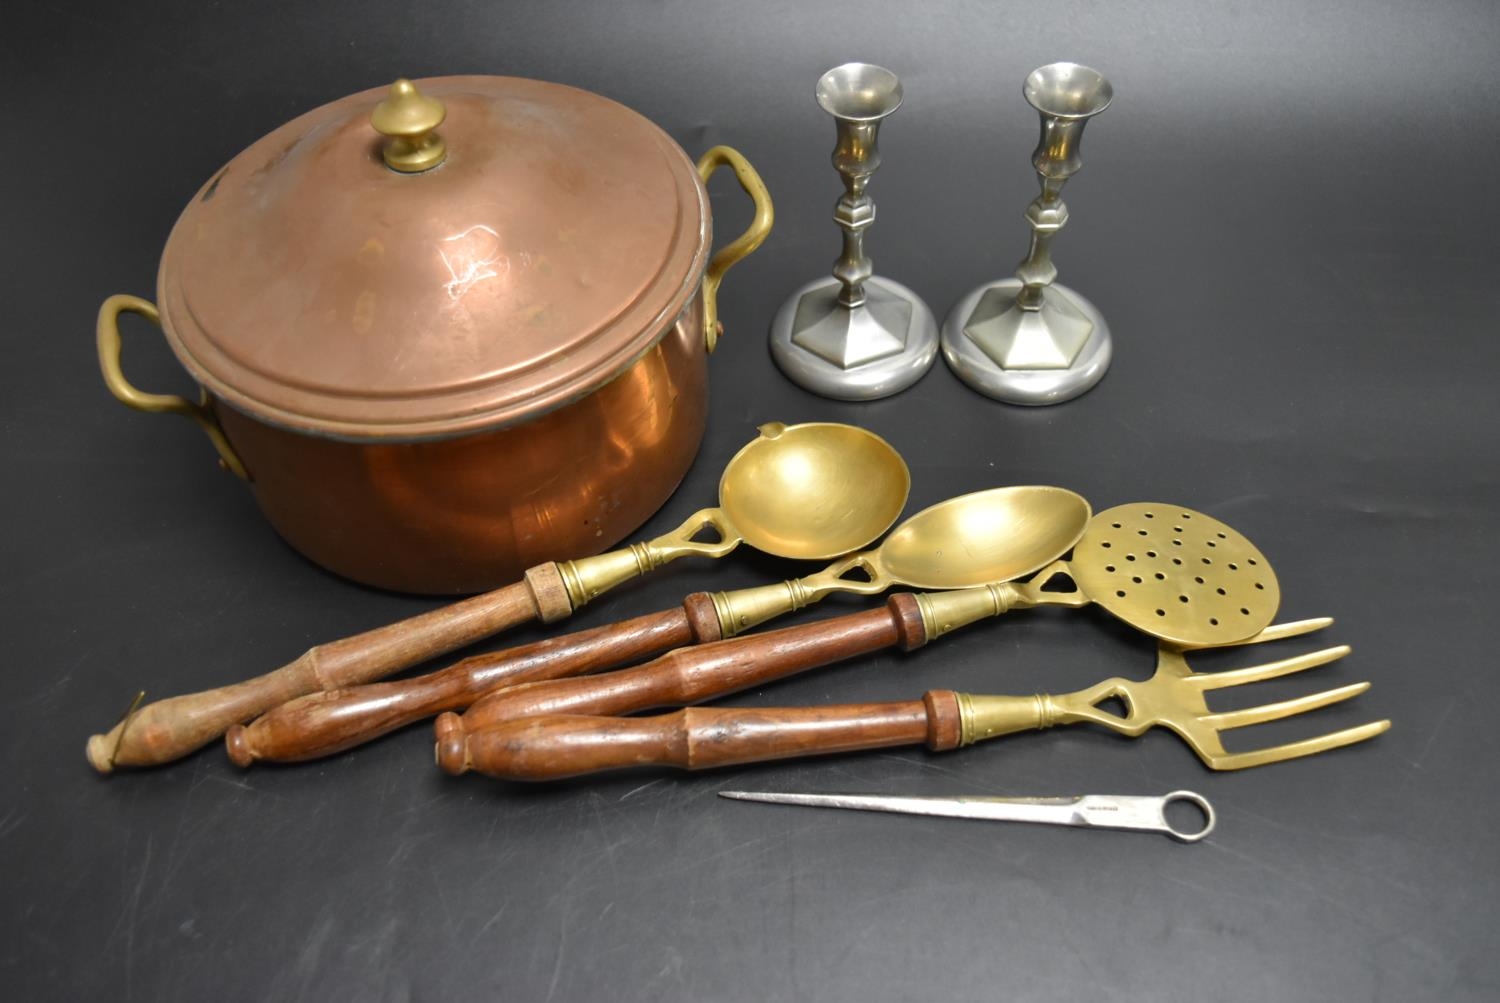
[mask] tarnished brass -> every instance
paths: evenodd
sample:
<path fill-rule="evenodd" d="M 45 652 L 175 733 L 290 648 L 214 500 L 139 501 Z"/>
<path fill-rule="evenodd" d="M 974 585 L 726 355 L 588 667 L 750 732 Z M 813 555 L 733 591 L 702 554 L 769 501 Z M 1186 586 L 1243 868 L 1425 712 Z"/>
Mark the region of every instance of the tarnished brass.
<path fill-rule="evenodd" d="M 121 367 L 122 342 L 118 326 L 119 315 L 124 311 L 140 314 L 160 326 L 160 318 L 156 307 L 148 301 L 131 295 L 118 294 L 110 297 L 101 305 L 96 326 L 96 342 L 100 366 L 106 386 L 117 399 L 133 409 L 148 413 L 169 413 L 181 415 L 197 423 L 209 437 L 220 458 L 221 466 L 243 480 L 250 481 L 249 474 L 225 435 L 214 412 L 210 409 L 205 391 L 200 402 L 196 403 L 177 395 L 155 394 L 141 391 L 128 382 Z"/>
<path fill-rule="evenodd" d="M 1215 713 L 1208 709 L 1205 692 L 1274 678 L 1334 662 L 1350 652 L 1344 645 L 1243 669 L 1196 674 L 1188 666 L 1183 652 L 1211 645 L 1176 645 L 1161 643 L 1154 675 L 1143 683 L 1117 677 L 1067 695 L 981 696 L 958 694 L 962 746 L 1007 734 L 1083 722 L 1100 725 L 1133 738 L 1158 725 L 1178 734 L 1212 770 L 1236 770 L 1306 756 L 1363 741 L 1389 729 L 1390 720 L 1382 720 L 1286 744 L 1242 752 L 1227 752 L 1221 742 L 1222 731 L 1282 719 L 1346 700 L 1369 689 L 1369 682 L 1354 683 L 1323 692 L 1258 707 Z M 1331 617 L 1271 626 L 1240 643 L 1251 644 L 1288 638 L 1322 629 L 1332 623 Z M 1123 701 L 1127 712 L 1122 717 L 1100 706 L 1111 700 Z"/>
<path fill-rule="evenodd" d="M 1103 511 L 1094 518 L 1065 569 L 1082 595 L 1124 621 L 1171 643 L 1200 646 L 1235 643 L 1252 636 L 1273 620 L 1280 601 L 1279 582 L 1263 554 L 1238 532 L 1205 514 L 1181 507 L 1159 503 L 1133 503 Z"/>
<path fill-rule="evenodd" d="M 372 127 L 387 138 L 381 151 L 386 165 L 400 173 L 419 173 L 434 168 L 443 162 L 447 154 L 445 142 L 435 131 L 446 116 L 446 109 L 441 101 L 423 94 L 410 80 L 403 78 L 393 83 L 385 99 L 376 106 L 370 118 Z"/>
<path fill-rule="evenodd" d="M 738 151 L 721 145 L 704 152 L 695 165 L 702 181 L 706 186 L 715 171 L 722 166 L 730 166 L 743 191 L 751 198 L 755 211 L 751 224 L 738 238 L 715 253 L 705 272 L 702 285 L 704 306 L 704 334 L 707 351 L 712 352 L 723 329 L 718 319 L 717 293 L 724 274 L 736 263 L 757 249 L 769 234 L 774 223 L 774 208 L 768 191 L 759 175 Z"/>
<path fill-rule="evenodd" d="M 992 611 L 975 613 L 973 618 L 994 614 L 996 602 L 1009 602 L 993 584 L 1024 576 L 1064 555 L 1079 539 L 1089 525 L 1090 508 L 1086 500 L 1072 491 L 1048 485 L 999 488 L 965 495 L 935 505 L 906 520 L 876 549 L 846 557 L 813 576 L 713 596 L 723 635 L 727 638 L 772 618 L 816 602 L 837 591 L 873 596 L 899 583 L 922 588 L 951 589 L 985 585 L 966 601 Z"/>
<path fill-rule="evenodd" d="M 880 437 L 857 427 L 837 423 L 767 424 L 760 427 L 760 436 L 741 449 L 727 465 L 720 481 L 720 508 L 700 510 L 669 534 L 613 552 L 559 564 L 575 609 L 616 585 L 685 555 L 723 557 L 744 542 L 761 551 L 790 559 L 825 559 L 866 545 L 893 523 L 904 506 L 910 484 L 908 468 L 897 452 Z M 709 527 L 717 533 L 717 540 L 699 542 L 693 538 Z"/>

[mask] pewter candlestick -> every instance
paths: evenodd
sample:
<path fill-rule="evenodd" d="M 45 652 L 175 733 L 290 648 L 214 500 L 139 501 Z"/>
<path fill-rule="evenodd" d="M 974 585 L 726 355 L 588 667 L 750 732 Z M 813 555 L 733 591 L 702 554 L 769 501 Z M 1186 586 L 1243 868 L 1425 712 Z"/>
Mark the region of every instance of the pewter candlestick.
<path fill-rule="evenodd" d="M 1050 244 L 1069 218 L 1060 194 L 1062 187 L 1082 166 L 1079 150 L 1084 125 L 1111 103 L 1112 86 L 1097 70 L 1062 61 L 1042 67 L 1029 74 L 1023 88 L 1024 97 L 1040 114 L 1042 136 L 1031 158 L 1041 184 L 1041 193 L 1024 214 L 1032 229 L 1029 251 L 1013 278 L 983 285 L 962 298 L 945 319 L 942 334 L 943 352 L 951 368 L 972 388 L 1004 402 L 1034 405 L 1062 402 L 1084 393 L 1102 378 L 1111 358 L 1112 347 L 1107 325 L 1098 310 L 1080 294 L 1054 282 L 1057 271 L 1051 260 Z"/>
<path fill-rule="evenodd" d="M 847 189 L 836 205 L 834 218 L 843 230 L 843 252 L 834 265 L 831 278 L 817 279 L 796 290 L 780 309 L 771 327 L 771 354 L 785 374 L 801 387 L 834 399 L 866 400 L 889 396 L 911 385 L 931 366 L 938 346 L 936 321 L 926 304 L 904 285 L 873 275 L 872 261 L 863 251 L 864 232 L 875 222 L 875 205 L 864 189 L 881 162 L 877 144 L 879 124 L 900 106 L 902 99 L 902 84 L 893 72 L 867 63 L 849 63 L 824 73 L 815 90 L 817 101 L 837 122 L 837 143 L 831 159 Z"/>

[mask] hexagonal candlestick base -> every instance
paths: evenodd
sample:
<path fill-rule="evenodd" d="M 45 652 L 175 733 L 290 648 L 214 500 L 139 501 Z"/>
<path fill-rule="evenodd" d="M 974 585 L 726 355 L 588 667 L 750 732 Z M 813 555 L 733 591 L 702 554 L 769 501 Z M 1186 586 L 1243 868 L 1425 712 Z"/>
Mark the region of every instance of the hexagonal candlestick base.
<path fill-rule="evenodd" d="M 865 281 L 866 303 L 850 310 L 836 301 L 842 285 L 837 280 L 817 279 L 794 292 L 782 306 L 771 326 L 771 352 L 778 366 L 794 383 L 822 396 L 844 400 L 870 400 L 895 394 L 915 382 L 934 362 L 938 345 L 937 322 L 922 300 L 904 285 L 876 276 Z"/>
<path fill-rule="evenodd" d="M 976 344 L 1002 369 L 1067 369 L 1072 365 L 1093 331 L 1093 323 L 1066 297 L 1059 295 L 1046 296 L 1040 310 L 1026 311 L 1019 306 L 1014 293 L 992 287 L 984 292 L 964 328 L 964 334 Z"/>
<path fill-rule="evenodd" d="M 963 382 L 983 394 L 1008 403 L 1039 405 L 1058 403 L 1076 397 L 1093 387 L 1105 374 L 1113 352 L 1108 326 L 1097 308 L 1077 292 L 1055 283 L 1047 287 L 1043 310 L 1026 312 L 1013 305 L 1023 283 L 1011 277 L 973 290 L 956 304 L 942 325 L 942 347 L 946 361 Z"/>

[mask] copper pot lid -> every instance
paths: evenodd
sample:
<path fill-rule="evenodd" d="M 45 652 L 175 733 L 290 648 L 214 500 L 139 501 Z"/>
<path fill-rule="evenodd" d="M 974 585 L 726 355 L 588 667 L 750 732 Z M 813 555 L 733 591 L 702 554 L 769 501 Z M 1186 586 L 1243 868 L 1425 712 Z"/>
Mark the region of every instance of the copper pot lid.
<path fill-rule="evenodd" d="M 616 102 L 567 86 L 516 78 L 463 75 L 365 91 L 318 108 L 280 127 L 237 156 L 197 194 L 173 228 L 160 265 L 159 296 L 165 329 L 183 363 L 209 392 L 243 411 L 286 428 L 342 437 L 430 437 L 508 424 L 580 398 L 622 372 L 657 341 L 698 291 L 711 234 L 706 194 L 687 156 L 658 126 Z"/>

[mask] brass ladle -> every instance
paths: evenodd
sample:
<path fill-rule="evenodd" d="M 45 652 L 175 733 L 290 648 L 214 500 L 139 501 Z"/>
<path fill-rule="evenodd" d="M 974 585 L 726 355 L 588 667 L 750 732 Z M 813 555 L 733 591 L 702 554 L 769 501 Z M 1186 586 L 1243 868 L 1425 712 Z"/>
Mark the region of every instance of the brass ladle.
<path fill-rule="evenodd" d="M 777 557 L 824 560 L 870 543 L 895 521 L 903 509 L 910 486 L 909 471 L 899 454 L 885 440 L 861 428 L 836 423 L 769 424 L 730 460 L 720 480 L 720 507 L 700 510 L 671 533 L 599 556 L 532 567 L 521 582 L 356 636 L 314 647 L 286 666 L 245 682 L 153 703 L 133 710 L 110 732 L 89 738 L 88 760 L 103 774 L 119 766 L 157 765 L 175 760 L 224 734 L 228 728 L 302 695 L 370 682 L 532 619 L 555 622 L 612 587 L 683 556 L 723 557 L 743 542 Z M 701 542 L 694 538 L 711 527 L 719 539 Z"/>

